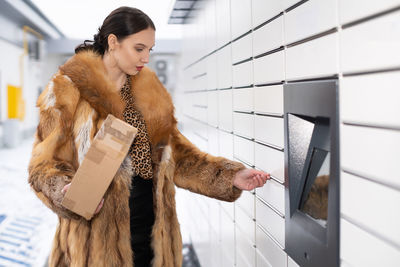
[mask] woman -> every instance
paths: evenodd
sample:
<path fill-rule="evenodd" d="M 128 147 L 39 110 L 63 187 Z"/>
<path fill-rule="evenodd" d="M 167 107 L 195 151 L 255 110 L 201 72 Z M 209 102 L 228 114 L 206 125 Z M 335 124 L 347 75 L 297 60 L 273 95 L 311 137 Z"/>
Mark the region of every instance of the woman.
<path fill-rule="evenodd" d="M 38 99 L 40 118 L 29 168 L 29 183 L 39 198 L 59 216 L 59 225 L 55 235 L 49 266 L 160 266 L 182 266 L 182 241 L 175 208 L 175 185 L 214 198 L 227 201 L 235 201 L 240 195 L 242 190 L 251 190 L 264 184 L 269 177 L 266 173 L 246 168 L 240 163 L 203 153 L 193 145 L 178 131 L 171 98 L 154 73 L 144 66 L 149 60 L 149 55 L 155 39 L 155 27 L 150 18 L 138 9 L 122 7 L 113 11 L 104 21 L 92 44 L 84 43 L 77 48 L 74 56 L 61 66 Z M 61 206 L 63 196 L 97 131 L 108 114 L 112 114 L 138 128 L 138 133 L 124 162 L 119 169 L 92 219 L 88 221 Z"/>

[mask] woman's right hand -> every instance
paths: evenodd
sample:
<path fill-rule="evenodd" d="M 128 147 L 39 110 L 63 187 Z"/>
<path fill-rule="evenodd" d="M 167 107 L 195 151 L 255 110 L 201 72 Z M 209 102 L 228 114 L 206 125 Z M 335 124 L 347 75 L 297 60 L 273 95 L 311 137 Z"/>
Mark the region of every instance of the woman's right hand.
<path fill-rule="evenodd" d="M 94 213 L 95 214 L 99 213 L 99 212 L 103 206 L 104 202 L 104 198 L 103 197 L 96 209 Z M 69 184 L 65 185 L 62 190 L 61 190 L 64 195 L 68 190 L 71 184 L 70 182 Z"/>

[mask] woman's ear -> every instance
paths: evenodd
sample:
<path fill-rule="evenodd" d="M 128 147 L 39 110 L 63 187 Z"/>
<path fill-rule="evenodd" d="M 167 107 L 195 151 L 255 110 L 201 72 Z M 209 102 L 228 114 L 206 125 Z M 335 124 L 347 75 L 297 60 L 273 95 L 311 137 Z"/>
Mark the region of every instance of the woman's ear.
<path fill-rule="evenodd" d="M 117 37 L 113 34 L 109 34 L 107 39 L 108 43 L 109 50 L 114 50 L 116 47 L 118 43 L 118 41 Z"/>

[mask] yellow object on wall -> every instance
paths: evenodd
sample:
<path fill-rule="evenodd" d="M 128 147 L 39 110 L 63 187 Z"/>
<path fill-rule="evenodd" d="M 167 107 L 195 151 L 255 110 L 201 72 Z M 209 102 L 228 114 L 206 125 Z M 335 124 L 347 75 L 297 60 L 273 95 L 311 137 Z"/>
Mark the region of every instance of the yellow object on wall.
<path fill-rule="evenodd" d="M 17 118 L 18 119 L 23 120 L 25 115 L 25 102 L 23 98 L 22 91 L 21 87 L 11 86 L 13 85 L 9 85 L 7 86 L 8 98 L 8 118 L 13 119 Z"/>

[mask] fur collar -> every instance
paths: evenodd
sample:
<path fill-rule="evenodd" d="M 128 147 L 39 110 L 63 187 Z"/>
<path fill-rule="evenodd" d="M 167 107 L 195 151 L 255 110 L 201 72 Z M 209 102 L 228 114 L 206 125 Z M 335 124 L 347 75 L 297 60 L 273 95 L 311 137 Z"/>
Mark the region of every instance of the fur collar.
<path fill-rule="evenodd" d="M 105 68 L 101 56 L 93 51 L 83 51 L 73 56 L 63 65 L 59 68 L 61 73 L 69 77 L 78 89 L 82 98 L 86 100 L 100 115 L 101 117 L 105 117 L 110 113 L 121 119 L 123 118 L 123 113 L 126 104 L 124 102 L 121 98 L 115 84 L 107 77 Z"/>
<path fill-rule="evenodd" d="M 123 120 L 123 114 L 126 104 L 121 97 L 113 82 L 107 77 L 105 68 L 100 55 L 92 51 L 84 51 L 75 55 L 66 62 L 60 69 L 61 74 L 67 75 L 72 81 L 80 93 L 80 96 L 84 99 L 104 118 L 110 113 Z M 155 146 L 159 144 L 167 144 L 169 136 L 176 124 L 174 116 L 174 109 L 171 96 L 158 79 L 155 73 L 150 69 L 145 66 L 137 75 L 131 76 L 131 93 L 135 100 L 134 104 L 136 109 L 141 112 L 145 120 L 151 144 Z"/>

